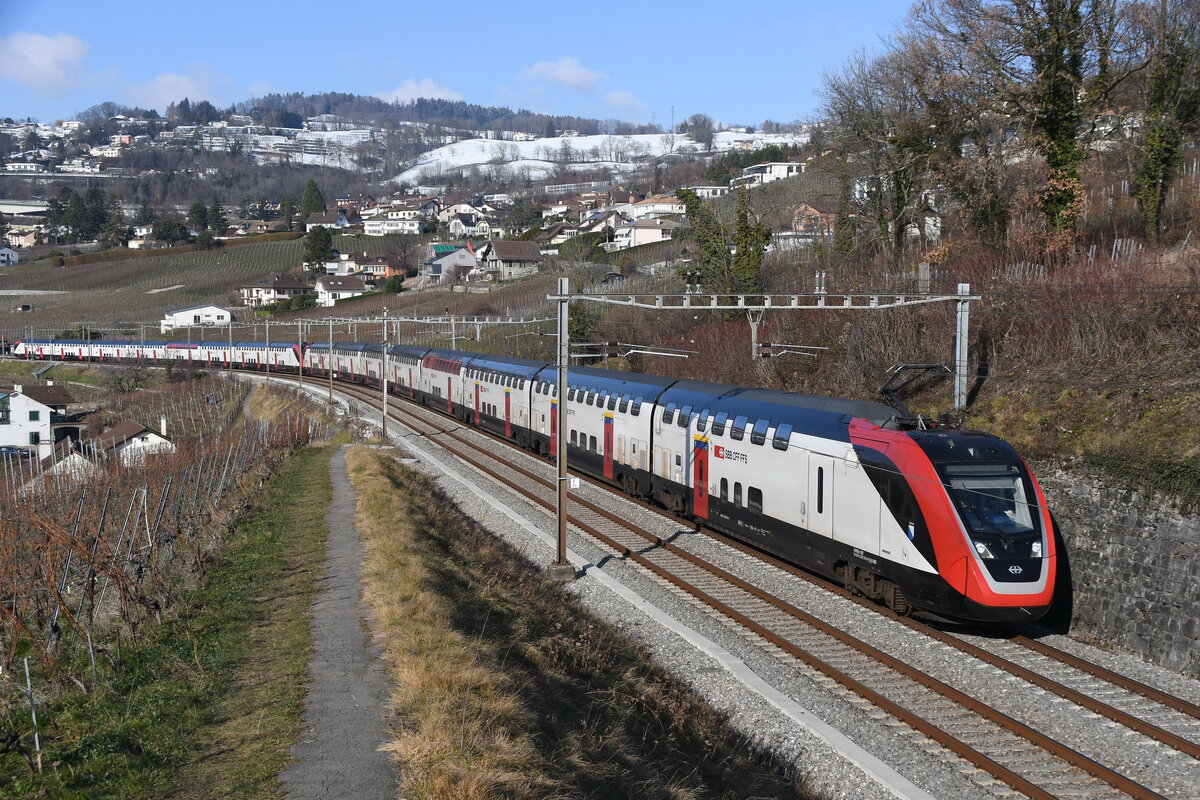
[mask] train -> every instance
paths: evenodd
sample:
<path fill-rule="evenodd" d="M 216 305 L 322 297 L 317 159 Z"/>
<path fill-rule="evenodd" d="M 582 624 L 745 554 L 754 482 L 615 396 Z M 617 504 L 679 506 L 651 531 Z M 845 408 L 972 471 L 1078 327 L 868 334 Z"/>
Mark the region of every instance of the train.
<path fill-rule="evenodd" d="M 25 358 L 298 373 L 376 387 L 431 408 L 539 454 L 553 458 L 564 445 L 572 469 L 834 580 L 897 611 L 937 620 L 995 624 L 1029 622 L 1046 615 L 1054 599 L 1057 557 L 1053 523 L 1042 489 L 1026 463 L 1009 443 L 981 431 L 916 424 L 885 403 L 834 398 L 588 367 L 569 368 L 566 398 L 558 397 L 556 365 L 542 361 L 410 345 L 389 345 L 385 362 L 382 343 L 219 342 L 30 340 L 15 342 L 11 354 Z M 567 413 L 567 442 L 558 442 L 558 413 Z"/>

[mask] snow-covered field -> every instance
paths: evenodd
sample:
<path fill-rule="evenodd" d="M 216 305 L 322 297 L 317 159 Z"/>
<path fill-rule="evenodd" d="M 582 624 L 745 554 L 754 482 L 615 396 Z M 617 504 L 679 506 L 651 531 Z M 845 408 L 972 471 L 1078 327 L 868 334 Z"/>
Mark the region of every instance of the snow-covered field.
<path fill-rule="evenodd" d="M 592 170 L 606 167 L 618 174 L 635 170 L 647 160 L 674 153 L 699 153 L 703 149 L 685 134 L 642 134 L 621 136 L 608 135 L 544 138 L 528 141 L 508 141 L 493 139 L 468 139 L 434 149 L 422 154 L 413 165 L 392 179 L 393 183 L 418 184 L 449 171 L 464 174 L 473 168 L 483 171 L 492 170 L 497 180 L 506 177 L 527 177 L 533 180 L 544 179 L 560 167 L 570 170 Z M 715 135 L 713 151 L 720 152 L 736 148 L 756 149 L 771 144 L 797 145 L 807 141 L 808 133 L 782 134 L 746 133 L 723 131 Z"/>

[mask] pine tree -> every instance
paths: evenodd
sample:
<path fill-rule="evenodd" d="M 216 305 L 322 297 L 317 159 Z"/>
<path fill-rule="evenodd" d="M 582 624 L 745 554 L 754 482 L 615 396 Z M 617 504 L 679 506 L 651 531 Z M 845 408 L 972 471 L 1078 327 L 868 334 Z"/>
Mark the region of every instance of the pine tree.
<path fill-rule="evenodd" d="M 838 203 L 834 226 L 833 243 L 833 249 L 835 254 L 843 259 L 851 254 L 855 247 L 855 241 L 850 199 L 850 180 L 843 167 L 840 183 Z"/>
<path fill-rule="evenodd" d="M 731 260 L 723 229 L 707 204 L 703 203 L 692 189 L 680 189 L 675 195 L 684 203 L 691 236 L 697 242 L 699 281 L 704 291 L 723 292 L 734 292 L 731 270 Z"/>
<path fill-rule="evenodd" d="M 11 229 L 6 217 L 2 211 L 0 211 L 0 246 L 7 246 L 7 236 Z"/>
<path fill-rule="evenodd" d="M 333 250 L 332 245 L 332 237 L 328 229 L 324 226 L 317 226 L 304 236 L 304 261 L 310 270 L 317 270 L 324 264 L 332 259 Z"/>
<path fill-rule="evenodd" d="M 208 208 L 201 202 L 197 201 L 190 206 L 188 213 L 187 218 L 190 225 L 199 232 L 208 230 Z"/>
<path fill-rule="evenodd" d="M 761 267 L 771 235 L 764 226 L 756 222 L 751 224 L 746 189 L 742 186 L 738 197 L 733 235 L 734 253 L 731 266 L 731 276 L 733 280 L 733 288 L 740 293 L 752 293 L 761 290 Z"/>
<path fill-rule="evenodd" d="M 324 213 L 326 210 L 326 202 L 324 197 L 314 180 L 309 179 L 306 184 L 303 193 L 299 211 L 299 218 L 302 223 L 306 220 L 311 213 Z"/>
<path fill-rule="evenodd" d="M 223 208 L 218 198 L 214 197 L 209 206 L 207 212 L 207 220 L 208 230 L 212 231 L 214 235 L 223 235 L 228 225 L 228 221 Z"/>
<path fill-rule="evenodd" d="M 289 230 L 292 229 L 297 209 L 292 195 L 286 195 L 281 199 L 280 210 L 283 221 Z"/>

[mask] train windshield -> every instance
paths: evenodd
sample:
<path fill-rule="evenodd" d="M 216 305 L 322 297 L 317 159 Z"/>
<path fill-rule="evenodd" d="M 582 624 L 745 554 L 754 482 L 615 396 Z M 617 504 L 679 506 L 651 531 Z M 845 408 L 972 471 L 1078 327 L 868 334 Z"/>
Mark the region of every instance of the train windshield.
<path fill-rule="evenodd" d="M 954 505 L 982 557 L 1003 557 L 999 551 L 1009 556 L 1040 557 L 1040 536 L 1036 503 L 1018 466 L 1014 464 L 994 463 L 947 464 L 938 467 Z"/>

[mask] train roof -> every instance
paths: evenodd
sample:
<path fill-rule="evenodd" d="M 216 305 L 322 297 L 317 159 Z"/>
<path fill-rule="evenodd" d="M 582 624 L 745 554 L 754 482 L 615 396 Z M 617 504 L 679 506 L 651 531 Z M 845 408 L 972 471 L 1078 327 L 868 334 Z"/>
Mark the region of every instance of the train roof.
<path fill-rule="evenodd" d="M 483 354 L 476 354 L 466 365 L 468 369 L 484 369 L 508 375 L 512 375 L 530 380 L 548 365 L 544 361 Z"/>
<path fill-rule="evenodd" d="M 568 382 L 570 387 L 592 391 L 605 391 L 615 394 L 639 397 L 648 402 L 654 402 L 663 389 L 676 382 L 677 379 L 638 373 L 587 367 L 568 367 Z M 537 378 L 548 383 L 556 383 L 558 374 L 557 366 L 547 365 Z"/>

